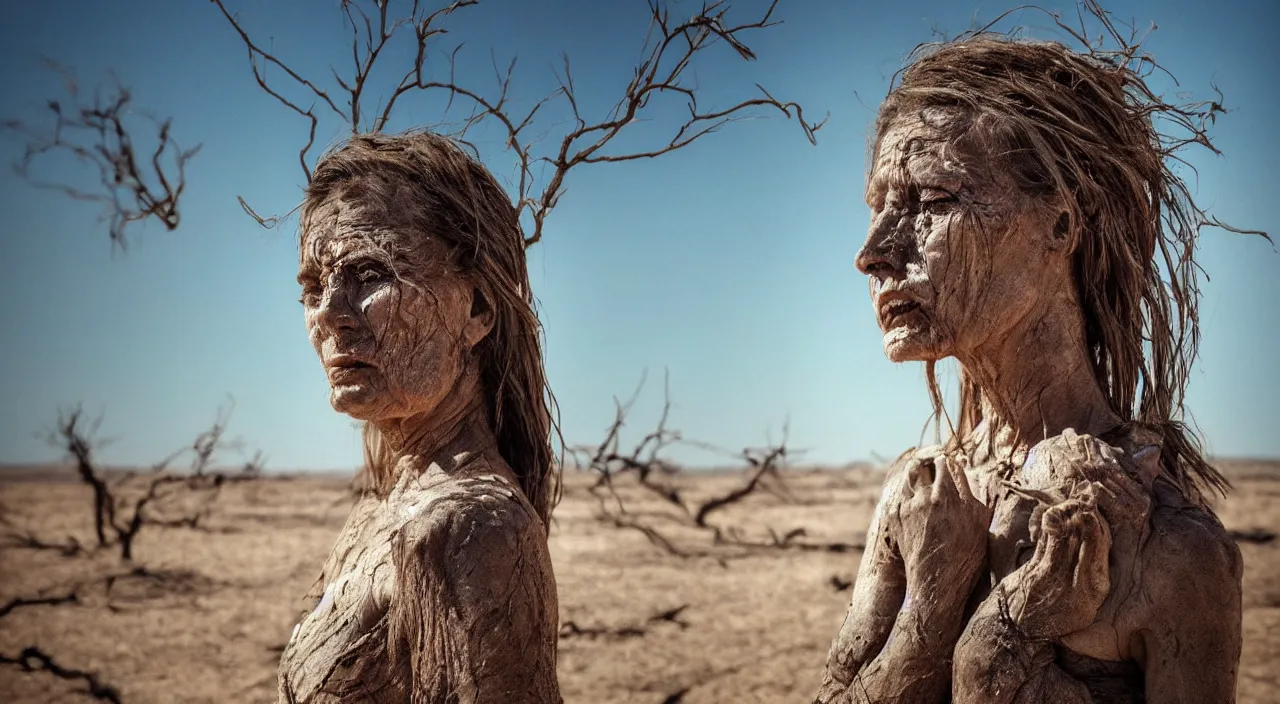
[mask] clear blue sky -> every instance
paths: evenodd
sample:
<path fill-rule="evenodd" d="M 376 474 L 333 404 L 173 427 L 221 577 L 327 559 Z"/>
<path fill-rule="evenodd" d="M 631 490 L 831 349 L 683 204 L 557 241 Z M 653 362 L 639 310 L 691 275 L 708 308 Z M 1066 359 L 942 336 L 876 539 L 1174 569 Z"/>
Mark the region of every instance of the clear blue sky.
<path fill-rule="evenodd" d="M 866 132 L 891 75 L 911 48 L 937 28 L 953 33 L 1004 8 L 990 3 L 788 1 L 778 9 L 784 24 L 753 37 L 760 61 L 746 65 L 718 52 L 697 70 L 708 100 L 743 94 L 755 81 L 831 120 L 812 148 L 794 124 L 772 119 L 735 124 L 687 150 L 651 162 L 581 167 L 529 260 L 547 331 L 547 364 L 569 443 L 594 441 L 612 418 L 612 395 L 628 395 L 647 366 L 651 384 L 634 417 L 641 430 L 656 418 L 664 366 L 670 370 L 675 424 L 689 436 L 732 448 L 762 442 L 790 418 L 792 443 L 815 461 L 838 462 L 895 454 L 917 442 L 929 408 L 919 365 L 894 366 L 883 358 L 864 279 L 851 264 L 869 219 L 861 197 Z M 148 463 L 192 439 L 230 394 L 237 400 L 230 433 L 267 452 L 273 469 L 352 468 L 360 457 L 354 425 L 328 408 L 324 378 L 305 337 L 296 284 L 295 223 L 266 232 L 242 213 L 234 197 L 243 193 L 260 211 L 283 212 L 298 202 L 302 178 L 295 159 L 303 124 L 254 85 L 242 45 L 209 1 L 157 0 L 103 3 L 80 0 L 11 5 L 0 30 L 1 88 L 6 116 L 36 117 L 58 86 L 35 59 L 41 52 L 77 69 L 88 86 L 114 68 L 142 107 L 173 118 L 178 140 L 205 146 L 191 165 L 182 226 L 175 234 L 148 227 L 125 256 L 112 256 L 96 207 L 31 189 L 6 168 L 0 171 L 3 212 L 0 462 L 42 461 L 58 457 L 37 435 L 62 406 L 78 402 L 105 416 L 102 434 L 118 438 L 103 454 L 116 463 Z M 1109 2 L 1119 17 L 1160 24 L 1146 46 L 1191 90 L 1204 94 L 1215 79 L 1234 111 L 1218 122 L 1217 142 L 1226 157 L 1195 154 L 1199 198 L 1227 222 L 1278 233 L 1276 43 L 1277 3 Z M 1214 454 L 1280 457 L 1280 364 L 1280 255 L 1259 239 L 1208 230 L 1203 245 L 1202 357 L 1195 370 L 1188 403 Z M 642 0 L 538 2 L 488 0 L 451 18 L 452 38 L 468 41 L 460 62 L 460 82 L 491 87 L 490 47 L 501 62 L 519 54 L 518 97 L 528 100 L 552 88 L 550 67 L 567 50 L 585 103 L 599 115 L 628 77 L 645 31 Z M 231 2 L 249 29 L 310 75 L 324 78 L 329 63 L 345 64 L 348 46 L 335 1 Z M 400 127 L 435 117 L 429 105 L 401 114 Z M 5 139 L 0 162 L 17 159 L 21 145 Z M 321 143 L 339 135 L 330 122 Z"/>

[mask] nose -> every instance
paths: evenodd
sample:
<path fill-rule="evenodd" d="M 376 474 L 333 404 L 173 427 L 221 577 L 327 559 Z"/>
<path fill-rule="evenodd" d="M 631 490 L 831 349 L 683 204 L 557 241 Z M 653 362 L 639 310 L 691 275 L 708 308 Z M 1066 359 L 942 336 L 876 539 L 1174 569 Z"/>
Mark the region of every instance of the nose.
<path fill-rule="evenodd" d="M 317 321 L 321 326 L 342 331 L 354 329 L 358 324 L 356 307 L 349 290 L 339 282 L 333 282 L 337 285 L 328 287 L 317 310 Z"/>
<path fill-rule="evenodd" d="M 898 237 L 897 218 L 887 211 L 874 220 L 868 234 L 867 239 L 855 257 L 855 267 L 865 275 L 883 278 L 892 273 L 901 271 L 904 265 L 901 244 Z"/>

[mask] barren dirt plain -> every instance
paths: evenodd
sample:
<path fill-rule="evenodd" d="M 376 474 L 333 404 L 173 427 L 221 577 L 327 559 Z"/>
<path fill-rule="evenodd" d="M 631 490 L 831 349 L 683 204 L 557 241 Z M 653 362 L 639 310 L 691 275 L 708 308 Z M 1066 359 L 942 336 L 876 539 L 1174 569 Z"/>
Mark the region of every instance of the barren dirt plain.
<path fill-rule="evenodd" d="M 0 605 L 18 597 L 57 596 L 80 584 L 78 603 L 16 607 L 0 618 L 0 655 L 10 657 L 33 645 L 67 668 L 96 673 L 103 683 L 118 688 L 123 702 L 275 702 L 275 668 L 281 647 L 309 603 L 303 600 L 351 506 L 348 476 L 298 475 L 228 485 L 203 531 L 147 527 L 138 537 L 133 565 L 108 552 L 87 558 L 8 545 L 0 553 Z M 651 519 L 688 557 L 675 556 L 657 547 L 640 531 L 600 521 L 589 475 L 570 472 L 550 536 L 561 608 L 560 679 L 566 703 L 807 702 L 815 689 L 830 641 L 841 621 L 861 551 L 791 548 L 744 549 L 713 545 L 707 533 L 678 527 L 674 521 Z M 1227 528 L 1237 531 L 1244 560 L 1244 650 L 1238 682 L 1239 703 L 1280 702 L 1280 540 L 1280 462 L 1220 462 L 1236 489 L 1216 506 Z M 803 527 L 790 541 L 809 545 L 848 543 L 860 546 L 884 474 L 868 465 L 834 470 L 784 470 L 786 489 L 756 495 L 714 515 L 714 524 L 737 527 L 749 542 L 767 541 Z M 0 510 L 6 523 L 51 541 L 73 536 L 92 542 L 91 493 L 67 472 L 0 470 Z M 85 684 L 0 663 L 0 702 L 89 702 Z M 672 480 L 688 498 L 723 493 L 742 480 L 737 473 L 688 473 Z M 661 502 L 643 491 L 622 489 L 631 515 L 662 511 Z M 108 591 L 102 577 L 119 573 Z"/>

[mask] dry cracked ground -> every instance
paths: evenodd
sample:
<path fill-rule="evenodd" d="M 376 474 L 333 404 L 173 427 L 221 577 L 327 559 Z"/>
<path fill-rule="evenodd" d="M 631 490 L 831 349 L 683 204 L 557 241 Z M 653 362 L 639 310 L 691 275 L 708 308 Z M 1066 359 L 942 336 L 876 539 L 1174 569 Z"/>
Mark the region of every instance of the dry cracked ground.
<path fill-rule="evenodd" d="M 56 595 L 70 584 L 88 584 L 79 603 L 18 608 L 0 619 L 0 654 L 10 657 L 34 645 L 65 667 L 93 673 L 119 689 L 123 702 L 274 702 L 276 660 L 289 632 L 307 605 L 299 599 L 310 588 L 350 506 L 347 477 L 302 476 L 265 479 L 227 487 L 208 523 L 211 532 L 147 528 L 138 539 L 135 558 L 147 573 L 131 574 L 110 556 L 67 558 L 54 552 L 8 547 L 0 553 L 0 605 L 18 596 Z M 830 639 L 840 624 L 859 556 L 858 550 L 713 550 L 713 556 L 675 557 L 654 546 L 641 532 L 600 522 L 587 475 L 571 474 L 553 526 L 551 544 L 561 602 L 560 678 L 566 703 L 807 702 L 817 683 Z M 1227 527 L 1239 532 L 1244 561 L 1244 650 L 1237 693 L 1242 704 L 1280 702 L 1280 541 L 1268 540 L 1280 527 L 1280 462 L 1221 462 L 1236 490 L 1216 506 Z M 713 516 L 715 524 L 740 526 L 749 540 L 802 528 L 804 543 L 861 543 L 883 474 L 866 466 L 835 470 L 787 470 L 786 492 L 762 493 Z M 62 474 L 0 469 L 0 504 L 6 521 L 50 540 L 92 537 L 89 490 Z M 30 672 L 0 664 L 0 702 L 90 702 L 82 682 L 59 679 L 45 672 Z M 682 492 L 694 498 L 726 490 L 740 480 L 736 475 L 704 474 L 678 477 Z M 695 552 L 711 545 L 707 536 L 653 519 L 683 547 Z M 629 510 L 642 513 L 662 508 L 657 499 L 628 491 Z M 100 578 L 108 571 L 122 572 L 107 595 Z"/>

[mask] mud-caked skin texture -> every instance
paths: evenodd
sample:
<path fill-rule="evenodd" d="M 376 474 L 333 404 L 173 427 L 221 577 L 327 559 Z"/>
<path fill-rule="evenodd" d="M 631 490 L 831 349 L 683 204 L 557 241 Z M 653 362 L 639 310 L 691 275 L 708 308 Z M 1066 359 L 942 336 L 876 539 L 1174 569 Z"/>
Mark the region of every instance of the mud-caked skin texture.
<path fill-rule="evenodd" d="M 1021 453 L 1023 465 L 1015 472 L 1007 461 L 969 467 L 965 453 L 947 457 L 939 446 L 909 452 L 892 465 L 870 529 L 850 608 L 832 647 L 817 702 L 1232 702 L 1241 643 L 1239 628 L 1241 562 L 1239 551 L 1212 513 L 1189 503 L 1159 472 L 1155 435 L 1130 428 L 1105 441 L 1068 430 Z"/>
<path fill-rule="evenodd" d="M 933 362 L 952 356 L 959 362 L 962 392 L 976 401 L 955 424 L 956 435 L 947 445 L 908 451 L 891 466 L 869 530 L 850 607 L 830 650 L 816 702 L 996 702 L 1233 702 L 1241 639 L 1241 561 L 1238 549 L 1187 478 L 1182 458 L 1170 459 L 1169 430 L 1134 421 L 1124 405 L 1138 374 L 1117 381 L 1091 362 L 1097 323 L 1082 310 L 1078 249 L 1089 234 L 1054 188 L 1028 188 L 1028 173 L 1008 155 L 1022 153 L 996 119 L 958 104 L 899 110 L 879 123 L 867 193 L 872 225 L 856 264 L 870 279 L 873 306 L 889 360 Z M 962 90 L 942 80 L 947 96 Z M 1129 339 L 1141 349 L 1140 326 Z"/>
<path fill-rule="evenodd" d="M 1068 431 L 1033 447 L 1015 485 L 996 487 L 994 501 L 1000 516 L 992 531 L 988 556 L 991 589 L 978 592 L 983 601 L 971 618 L 954 651 L 954 701 L 991 702 L 1233 702 L 1240 638 L 1240 581 L 1243 571 L 1239 551 L 1212 513 L 1187 501 L 1160 472 L 1158 437 L 1140 429 L 1127 429 L 1100 439 Z"/>
<path fill-rule="evenodd" d="M 518 488 L 492 469 L 491 459 L 462 457 L 448 477 L 439 466 L 423 473 L 405 472 L 389 497 L 366 496 L 355 508 L 326 566 L 324 592 L 314 608 L 296 627 L 279 667 L 281 702 L 558 702 L 553 639 L 558 617 L 552 570 L 545 548 L 545 530 Z"/>
<path fill-rule="evenodd" d="M 389 170 L 381 174 L 375 165 L 304 207 L 299 280 L 308 333 L 328 376 L 332 406 L 375 429 L 379 447 L 368 448 L 372 487 L 356 504 L 325 566 L 316 599 L 293 632 L 279 667 L 279 701 L 301 704 L 373 703 L 558 704 L 561 700 L 556 678 L 557 600 L 543 511 L 531 504 L 509 457 L 504 457 L 490 410 L 495 407 L 475 350 L 494 332 L 495 308 L 476 278 L 459 265 L 458 246 L 436 232 L 423 232 L 422 218 L 407 214 L 416 198 Z M 377 138 L 368 139 L 374 150 L 451 148 L 437 138 L 425 144 Z M 495 199 L 502 198 L 500 187 L 487 183 Z M 393 457 L 390 464 L 378 465 L 377 457 Z M 509 245 L 521 247 L 517 230 Z"/>

